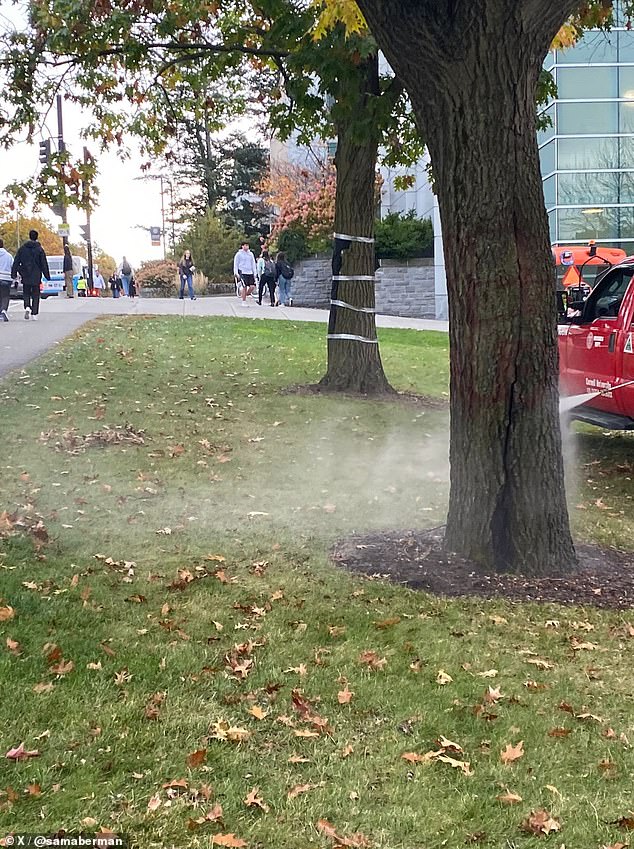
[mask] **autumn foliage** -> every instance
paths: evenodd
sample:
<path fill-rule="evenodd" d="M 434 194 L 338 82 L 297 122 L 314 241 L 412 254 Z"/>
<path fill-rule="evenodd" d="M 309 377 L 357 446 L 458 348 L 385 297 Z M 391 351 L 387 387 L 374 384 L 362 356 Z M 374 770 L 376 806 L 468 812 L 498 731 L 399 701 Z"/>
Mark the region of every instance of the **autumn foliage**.
<path fill-rule="evenodd" d="M 306 167 L 288 166 L 273 169 L 270 175 L 260 182 L 258 190 L 278 214 L 270 234 L 274 241 L 284 230 L 298 231 L 304 235 L 310 253 L 324 249 L 332 238 L 334 223 L 336 183 L 336 173 L 333 165 L 327 164 L 314 170 Z"/>

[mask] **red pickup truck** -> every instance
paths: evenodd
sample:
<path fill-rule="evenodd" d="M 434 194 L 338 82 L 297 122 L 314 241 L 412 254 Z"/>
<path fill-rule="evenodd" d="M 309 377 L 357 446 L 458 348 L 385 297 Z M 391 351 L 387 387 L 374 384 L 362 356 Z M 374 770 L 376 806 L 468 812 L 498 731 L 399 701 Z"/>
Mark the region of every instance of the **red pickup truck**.
<path fill-rule="evenodd" d="M 567 411 L 570 417 L 607 429 L 634 430 L 634 256 L 612 267 L 601 276 L 585 301 L 572 305 L 578 308 L 579 314 L 569 319 L 561 318 L 558 326 L 560 358 L 560 385 L 562 396 L 589 395 L 587 400 Z"/>

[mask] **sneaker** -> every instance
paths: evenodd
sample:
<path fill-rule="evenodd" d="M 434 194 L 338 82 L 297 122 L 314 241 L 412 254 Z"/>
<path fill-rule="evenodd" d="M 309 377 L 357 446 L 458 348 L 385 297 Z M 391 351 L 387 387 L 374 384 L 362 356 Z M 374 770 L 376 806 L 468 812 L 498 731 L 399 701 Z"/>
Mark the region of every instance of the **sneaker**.
<path fill-rule="evenodd" d="M 38 316 L 36 315 L 32 315 L 31 318 L 31 320 L 36 321 L 38 321 Z"/>
<path fill-rule="evenodd" d="M 241 306 L 244 307 L 248 307 L 250 306 L 246 300 L 242 301 L 241 302 Z"/>
<path fill-rule="evenodd" d="M 24 313 L 24 318 L 25 320 L 29 320 L 31 316 L 31 309 L 28 307 L 26 307 Z"/>
<path fill-rule="evenodd" d="M 291 307 L 293 306 L 293 299 L 291 298 L 289 298 L 288 306 Z"/>
<path fill-rule="evenodd" d="M 1 312 L 0 310 L 0 319 L 4 322 L 8 322 L 9 318 L 6 310 L 2 310 Z"/>
<path fill-rule="evenodd" d="M 191 300 L 193 301 L 197 299 L 195 296 L 190 299 Z"/>

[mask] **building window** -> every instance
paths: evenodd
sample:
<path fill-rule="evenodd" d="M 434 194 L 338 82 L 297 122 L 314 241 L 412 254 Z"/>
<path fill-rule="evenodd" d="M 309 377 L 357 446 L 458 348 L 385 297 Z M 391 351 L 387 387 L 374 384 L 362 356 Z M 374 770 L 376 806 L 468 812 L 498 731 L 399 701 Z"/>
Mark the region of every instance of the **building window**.
<path fill-rule="evenodd" d="M 634 239 L 634 207 L 621 208 L 617 207 L 584 207 L 586 208 L 568 209 L 559 208 L 558 213 L 558 220 L 559 228 L 557 237 L 560 242 L 571 241 L 587 241 L 591 239 L 604 240 Z"/>
<path fill-rule="evenodd" d="M 556 167 L 555 146 L 555 142 L 553 141 L 541 148 L 539 152 L 541 171 L 543 175 L 547 175 L 555 171 Z"/>
<path fill-rule="evenodd" d="M 554 105 L 541 112 L 539 116 L 540 120 L 549 120 L 549 126 L 542 130 L 538 131 L 538 143 L 540 146 L 552 138 L 555 133 L 555 120 L 556 116 L 555 107 Z"/>
<path fill-rule="evenodd" d="M 619 140 L 615 138 L 562 138 L 557 141 L 558 165 L 560 169 L 568 169 L 581 170 L 597 168 L 619 168 Z"/>
<path fill-rule="evenodd" d="M 622 31 L 618 33 L 618 58 L 620 62 L 634 62 L 634 31 Z"/>
<path fill-rule="evenodd" d="M 604 99 L 617 97 L 617 67 L 586 67 L 584 68 L 558 68 L 556 81 L 558 98 L 562 100 L 571 99 Z"/>
<path fill-rule="evenodd" d="M 618 132 L 618 104 L 614 102 L 601 102 L 597 103 L 557 103 L 557 133 L 563 135 L 597 133 L 611 134 Z"/>
<path fill-rule="evenodd" d="M 571 206 L 582 205 L 590 206 L 599 204 L 622 203 L 634 203 L 634 172 L 611 171 L 613 172 L 560 173 L 558 179 L 558 204 Z"/>
<path fill-rule="evenodd" d="M 617 40 L 616 33 L 590 32 L 579 41 L 576 46 L 564 51 L 557 51 L 557 64 L 590 64 L 612 62 L 617 62 Z"/>

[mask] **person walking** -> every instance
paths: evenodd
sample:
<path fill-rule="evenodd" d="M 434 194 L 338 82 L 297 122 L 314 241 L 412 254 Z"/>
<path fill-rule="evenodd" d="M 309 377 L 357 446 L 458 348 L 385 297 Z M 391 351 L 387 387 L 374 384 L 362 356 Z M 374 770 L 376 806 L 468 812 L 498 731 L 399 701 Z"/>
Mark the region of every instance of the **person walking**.
<path fill-rule="evenodd" d="M 10 298 L 10 293 L 12 282 L 12 275 L 13 257 L 4 247 L 4 242 L 0 238 L 0 321 L 5 322 L 9 321 L 8 313 Z"/>
<path fill-rule="evenodd" d="M 122 262 L 118 270 L 119 275 L 122 283 L 124 295 L 129 296 L 129 281 L 133 274 L 133 270 L 129 262 L 124 255 Z"/>
<path fill-rule="evenodd" d="M 250 249 L 249 243 L 245 241 L 235 255 L 233 269 L 234 275 L 240 282 L 239 293 L 242 300 L 242 305 L 247 307 L 247 296 L 252 294 L 255 288 L 255 280 L 257 272 L 257 268 L 254 255 Z"/>
<path fill-rule="evenodd" d="M 105 282 L 103 276 L 100 271 L 98 266 L 94 266 L 93 273 L 93 285 L 96 297 L 102 297 L 105 287 Z"/>
<path fill-rule="evenodd" d="M 183 299 L 185 286 L 187 283 L 189 297 L 192 301 L 196 299 L 193 288 L 193 272 L 195 268 L 190 250 L 186 249 L 184 252 L 179 263 L 178 268 L 180 280 L 180 288 L 179 299 Z"/>
<path fill-rule="evenodd" d="M 121 280 L 118 275 L 116 271 L 111 275 L 108 282 L 112 293 L 113 298 L 119 298 L 122 286 Z"/>
<path fill-rule="evenodd" d="M 69 245 L 65 243 L 64 247 L 63 264 L 63 269 L 65 285 L 66 297 L 69 298 L 74 298 L 73 273 L 73 265 L 72 256 Z"/>
<path fill-rule="evenodd" d="M 275 306 L 276 267 L 276 264 L 271 259 L 268 251 L 264 250 L 257 262 L 257 269 L 259 282 L 258 295 L 258 304 L 262 305 L 262 298 L 265 287 L 268 286 L 270 297 L 271 306 Z"/>
<path fill-rule="evenodd" d="M 276 259 L 276 281 L 279 287 L 278 298 L 278 304 L 282 306 L 293 306 L 291 290 L 291 281 L 294 275 L 294 270 L 287 260 L 285 252 L 278 252 Z"/>
<path fill-rule="evenodd" d="M 40 292 L 40 285 L 43 277 L 50 281 L 51 276 L 46 255 L 38 239 L 38 232 L 33 229 L 29 231 L 29 240 L 18 249 L 12 267 L 11 276 L 15 278 L 19 274 L 22 282 L 24 305 L 24 318 L 37 320 L 39 314 Z"/>

